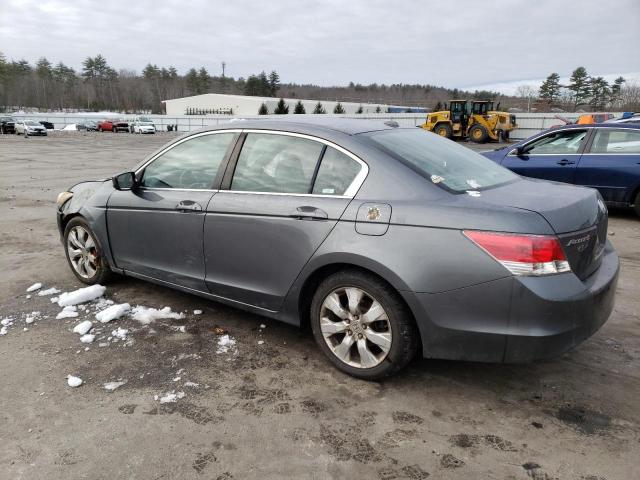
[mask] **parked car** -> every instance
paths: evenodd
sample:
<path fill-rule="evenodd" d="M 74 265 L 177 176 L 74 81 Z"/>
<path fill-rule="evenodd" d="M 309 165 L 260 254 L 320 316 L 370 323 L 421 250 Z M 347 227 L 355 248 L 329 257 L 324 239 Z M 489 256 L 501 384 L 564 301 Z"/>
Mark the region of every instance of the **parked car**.
<path fill-rule="evenodd" d="M 83 182 L 58 195 L 57 221 L 68 262 L 78 280 L 87 284 L 103 283 L 115 272 L 188 292 L 295 325 L 309 324 L 320 348 L 337 368 L 359 378 L 374 379 L 399 371 L 419 351 L 423 357 L 500 362 L 517 362 L 555 356 L 577 345 L 597 331 L 612 311 L 619 266 L 618 256 L 607 238 L 607 210 L 596 190 L 523 178 L 458 144 L 423 130 L 399 127 L 395 122 L 319 119 L 308 122 L 270 120 L 248 121 L 202 130 L 174 140 L 129 171 L 107 180 Z"/>
<path fill-rule="evenodd" d="M 155 126 L 152 120 L 147 117 L 136 117 L 133 122 L 129 123 L 130 133 L 147 134 L 155 134 L 156 130 Z"/>
<path fill-rule="evenodd" d="M 46 136 L 47 132 L 46 128 L 41 124 L 33 120 L 22 120 L 16 122 L 15 127 L 15 133 L 19 135 L 23 134 L 26 136 Z"/>
<path fill-rule="evenodd" d="M 54 129 L 54 125 L 53 123 L 48 121 L 40 120 L 38 122 L 48 130 L 52 130 Z"/>
<path fill-rule="evenodd" d="M 629 112 L 625 112 L 629 114 L 627 115 L 623 115 L 622 117 L 618 118 L 613 118 L 609 120 L 608 120 L 604 123 L 636 123 L 636 124 L 640 123 L 640 114 L 636 113 Z"/>
<path fill-rule="evenodd" d="M 16 121 L 14 118 L 10 117 L 0 117 L 0 133 L 5 134 L 14 134 L 15 132 L 15 125 Z"/>
<path fill-rule="evenodd" d="M 103 120 L 98 123 L 98 131 L 110 131 L 114 133 L 121 132 L 129 132 L 129 125 L 127 121 L 121 120 L 110 120 L 106 119 L 108 120 Z"/>
<path fill-rule="evenodd" d="M 620 207 L 633 207 L 640 216 L 640 125 L 634 124 L 601 123 L 594 125 L 569 125 L 548 130 L 521 142 L 488 152 L 482 153 L 487 157 L 521 175 L 596 188 L 608 205 Z"/>
<path fill-rule="evenodd" d="M 77 130 L 86 131 L 98 131 L 98 123 L 94 121 L 90 120 L 86 120 L 79 122 L 76 124 Z"/>

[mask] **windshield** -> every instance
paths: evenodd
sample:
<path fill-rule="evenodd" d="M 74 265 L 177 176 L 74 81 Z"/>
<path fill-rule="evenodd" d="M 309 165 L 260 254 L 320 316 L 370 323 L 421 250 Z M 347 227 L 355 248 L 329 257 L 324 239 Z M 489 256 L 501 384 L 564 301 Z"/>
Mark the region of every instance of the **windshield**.
<path fill-rule="evenodd" d="M 40 126 L 42 125 L 34 121 L 31 120 L 23 122 L 27 125 L 32 126 Z"/>
<path fill-rule="evenodd" d="M 452 141 L 421 129 L 400 129 L 372 132 L 364 135 L 370 138 L 373 144 L 403 162 L 435 184 L 446 188 L 451 191 L 460 193 L 466 191 L 486 189 L 519 179 L 517 175 L 475 152 Z"/>

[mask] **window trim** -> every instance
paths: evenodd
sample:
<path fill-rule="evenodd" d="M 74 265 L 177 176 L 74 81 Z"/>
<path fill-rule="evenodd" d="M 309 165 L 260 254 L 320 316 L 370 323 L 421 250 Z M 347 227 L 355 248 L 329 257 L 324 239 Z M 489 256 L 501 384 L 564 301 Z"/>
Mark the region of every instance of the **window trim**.
<path fill-rule="evenodd" d="M 220 184 L 230 159 L 234 152 L 239 139 L 242 129 L 224 129 L 197 133 L 180 139 L 153 155 L 151 159 L 144 163 L 138 169 L 134 171 L 136 178 L 152 163 L 169 151 L 181 144 L 192 139 L 199 137 L 224 133 L 231 133 L 236 134 L 225 154 L 224 158 L 221 161 L 220 167 L 212 184 L 212 188 L 206 189 L 169 188 L 139 186 L 141 190 L 150 191 L 186 191 L 209 192 L 215 192 L 219 191 Z"/>
<path fill-rule="evenodd" d="M 640 152 L 638 153 L 609 152 L 592 152 L 591 150 L 597 134 L 601 131 L 610 131 L 614 132 L 627 130 L 636 131 L 640 134 L 640 129 L 625 127 L 610 127 L 602 128 L 594 127 L 593 130 L 593 134 L 585 151 L 582 155 L 595 156 L 607 156 L 611 155 L 620 156 L 640 156 Z"/>
<path fill-rule="evenodd" d="M 256 133 L 280 135 L 311 140 L 333 148 L 344 154 L 360 164 L 361 168 L 356 176 L 343 195 L 333 195 L 305 193 L 268 192 L 235 190 L 231 190 L 231 185 L 239 157 L 241 153 L 241 148 L 232 156 L 227 167 L 231 172 L 220 187 L 220 191 L 238 194 L 249 194 L 306 197 L 331 198 L 354 198 L 368 175 L 369 167 L 367 163 L 354 154 L 342 147 L 330 141 L 311 135 L 279 130 L 259 129 L 243 129 L 242 134 L 254 134 Z M 326 149 L 324 147 L 322 153 L 319 157 L 316 164 L 316 169 L 318 169 L 324 156 Z M 310 188 L 312 192 L 315 182 L 315 176 Z"/>

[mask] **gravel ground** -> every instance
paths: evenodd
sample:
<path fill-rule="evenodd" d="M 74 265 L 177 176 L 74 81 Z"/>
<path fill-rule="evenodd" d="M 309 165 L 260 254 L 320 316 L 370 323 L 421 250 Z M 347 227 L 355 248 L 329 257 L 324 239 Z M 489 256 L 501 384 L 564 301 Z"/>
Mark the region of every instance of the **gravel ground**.
<path fill-rule="evenodd" d="M 137 479 L 281 479 L 365 478 L 372 479 L 476 478 L 609 480 L 637 478 L 637 461 L 640 454 L 640 220 L 627 211 L 611 211 L 610 238 L 621 256 L 622 268 L 615 311 L 607 324 L 581 347 L 555 360 L 517 366 L 417 360 L 401 375 L 377 384 L 351 379 L 332 368 L 316 348 L 310 333 L 215 303 L 136 280 L 122 278 L 107 286 L 106 299 L 186 313 L 182 320 L 159 320 L 147 327 L 128 317 L 98 327 L 98 340 L 84 345 L 71 330 L 80 320 L 93 319 L 94 304 L 76 318 L 54 320 L 60 309 L 45 296 L 26 297 L 25 288 L 36 282 L 68 292 L 80 286 L 67 267 L 55 224 L 54 205 L 56 194 L 80 180 L 105 177 L 124 170 L 173 137 L 169 133 L 151 136 L 56 132 L 45 139 L 0 136 L 0 318 L 13 317 L 14 323 L 0 339 L 0 479 L 128 478 Z M 225 353 L 216 353 L 222 329 L 238 342 Z M 106 340 L 117 327 L 129 330 L 128 341 Z M 76 389 L 66 386 L 70 373 L 84 379 L 84 385 Z M 175 402 L 161 403 L 159 399 L 172 392 L 185 394 Z M 114 391 L 106 391 L 104 383 L 127 381 Z M 34 323 L 25 323 L 32 311 L 40 311 Z"/>

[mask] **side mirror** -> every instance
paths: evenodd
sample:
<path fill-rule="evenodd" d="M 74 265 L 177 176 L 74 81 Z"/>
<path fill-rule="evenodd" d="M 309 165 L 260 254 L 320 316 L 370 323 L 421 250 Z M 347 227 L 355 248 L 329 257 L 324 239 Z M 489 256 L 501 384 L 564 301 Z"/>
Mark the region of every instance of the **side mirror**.
<path fill-rule="evenodd" d="M 126 172 L 112 177 L 113 188 L 120 191 L 125 190 L 131 190 L 136 187 L 137 183 L 134 172 Z"/>
<path fill-rule="evenodd" d="M 527 151 L 523 145 L 516 147 L 516 155 L 519 157 L 526 155 Z"/>

